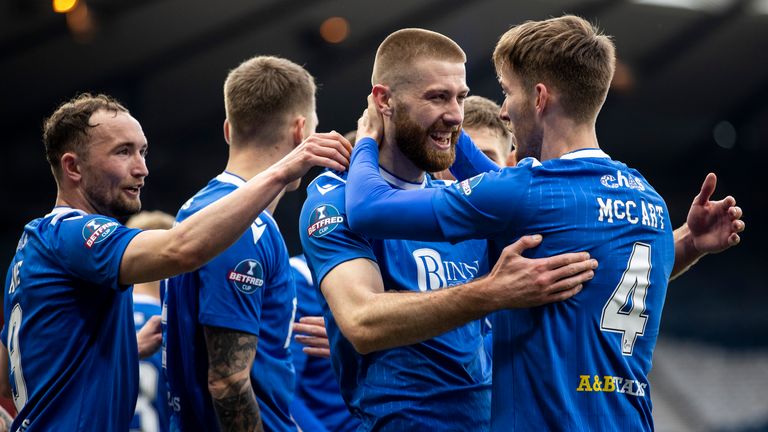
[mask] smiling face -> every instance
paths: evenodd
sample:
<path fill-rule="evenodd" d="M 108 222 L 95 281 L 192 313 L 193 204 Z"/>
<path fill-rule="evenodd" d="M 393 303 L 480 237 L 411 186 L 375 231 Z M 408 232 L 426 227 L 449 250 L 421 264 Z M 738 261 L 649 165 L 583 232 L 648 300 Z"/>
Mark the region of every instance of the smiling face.
<path fill-rule="evenodd" d="M 438 60 L 422 60 L 413 66 L 413 79 L 399 85 L 393 90 L 394 112 L 392 119 L 395 140 L 400 151 L 420 169 L 431 172 L 440 171 L 450 166 L 455 158 L 455 145 L 458 139 L 463 118 L 463 103 L 469 90 L 466 84 L 465 67 L 463 63 Z"/>
<path fill-rule="evenodd" d="M 98 110 L 90 117 L 90 124 L 96 126 L 89 130 L 88 137 L 87 154 L 79 159 L 81 177 L 79 187 L 86 200 L 98 213 L 117 218 L 124 218 L 134 214 L 141 210 L 140 190 L 148 173 L 145 159 L 147 150 L 147 141 L 138 121 L 127 113 Z"/>

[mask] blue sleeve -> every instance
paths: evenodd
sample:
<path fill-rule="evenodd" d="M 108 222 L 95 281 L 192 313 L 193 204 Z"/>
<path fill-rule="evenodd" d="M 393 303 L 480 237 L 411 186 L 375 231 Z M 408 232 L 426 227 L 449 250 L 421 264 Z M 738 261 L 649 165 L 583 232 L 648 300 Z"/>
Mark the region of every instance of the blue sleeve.
<path fill-rule="evenodd" d="M 468 239 L 486 238 L 504 230 L 520 216 L 531 179 L 532 165 L 531 160 L 517 168 L 506 168 L 500 171 L 484 173 L 444 188 L 432 188 L 413 191 L 405 191 L 393 188 L 381 178 L 378 169 L 378 152 L 376 142 L 370 139 L 363 139 L 357 144 L 353 153 L 346 193 L 346 204 L 350 227 L 355 231 L 371 237 L 456 242 Z"/>
<path fill-rule="evenodd" d="M 515 168 L 509 167 L 496 172 L 488 172 L 454 184 L 448 188 L 440 189 L 440 193 L 436 195 L 433 201 L 434 211 L 444 237 L 451 242 L 457 242 L 469 239 L 488 238 L 500 233 L 512 231 L 514 227 L 521 226 L 530 217 L 528 192 L 530 191 L 531 173 L 530 164 Z"/>
<path fill-rule="evenodd" d="M 356 143 L 351 160 L 346 191 L 346 209 L 350 228 L 354 231 L 373 238 L 390 238 L 439 241 L 443 239 L 436 219 L 432 209 L 432 197 L 441 189 L 429 188 L 412 191 L 405 191 L 391 187 L 380 175 L 378 160 L 378 145 L 373 139 L 365 138 Z"/>
<path fill-rule="evenodd" d="M 52 251 L 57 257 L 65 268 L 77 277 L 98 286 L 108 287 L 115 290 L 125 290 L 129 285 L 120 285 L 119 280 L 119 273 L 122 257 L 129 243 L 141 230 L 127 228 L 114 219 L 99 215 L 86 215 L 61 219 L 53 227 L 51 242 Z"/>
<path fill-rule="evenodd" d="M 467 133 L 463 129 L 456 146 L 456 158 L 450 169 L 455 178 L 459 181 L 473 177 L 479 174 L 491 171 L 497 171 L 501 169 L 499 166 L 478 149 Z"/>
<path fill-rule="evenodd" d="M 368 239 L 352 231 L 347 224 L 347 220 L 344 203 L 344 191 L 342 187 L 324 195 L 310 194 L 305 203 L 300 216 L 300 237 L 305 256 L 312 269 L 315 286 L 319 287 L 325 276 L 334 268 L 344 262 L 359 258 L 365 258 L 377 262 L 371 244 Z"/>
<path fill-rule="evenodd" d="M 202 325 L 218 327 L 249 333 L 258 336 L 261 323 L 261 312 L 265 290 L 271 288 L 266 285 L 271 281 L 270 272 L 276 271 L 272 255 L 274 248 L 269 244 L 272 236 L 262 235 L 256 240 L 252 230 L 248 230 L 237 242 L 196 272 L 200 284 L 199 299 L 200 309 L 198 319 Z"/>

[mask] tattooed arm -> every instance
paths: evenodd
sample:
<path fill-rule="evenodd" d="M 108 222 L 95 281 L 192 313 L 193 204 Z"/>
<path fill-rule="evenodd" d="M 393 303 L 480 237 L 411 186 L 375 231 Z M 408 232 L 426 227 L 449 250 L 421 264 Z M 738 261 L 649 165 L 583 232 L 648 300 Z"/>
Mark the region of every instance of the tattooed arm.
<path fill-rule="evenodd" d="M 209 364 L 208 371 L 208 386 L 222 431 L 263 431 L 259 408 L 250 380 L 250 371 L 255 357 L 258 338 L 252 334 L 226 329 L 214 327 L 205 327 L 204 330 L 207 347 Z"/>

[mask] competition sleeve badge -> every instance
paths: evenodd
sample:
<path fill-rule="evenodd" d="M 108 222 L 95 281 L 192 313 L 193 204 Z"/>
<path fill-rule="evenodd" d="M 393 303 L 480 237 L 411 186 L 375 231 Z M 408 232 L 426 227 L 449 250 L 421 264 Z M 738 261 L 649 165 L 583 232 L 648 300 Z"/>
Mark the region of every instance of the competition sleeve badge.
<path fill-rule="evenodd" d="M 334 231 L 339 224 L 344 222 L 344 216 L 340 214 L 337 208 L 328 204 L 316 206 L 311 212 L 309 224 L 307 231 L 308 236 L 313 237 L 322 237 Z"/>
<path fill-rule="evenodd" d="M 473 177 L 454 184 L 456 188 L 463 192 L 466 195 L 471 195 L 472 191 L 481 181 L 486 173 L 482 173 Z"/>
<path fill-rule="evenodd" d="M 263 268 L 260 262 L 253 259 L 247 259 L 242 261 L 232 270 L 228 273 L 228 278 L 234 285 L 237 289 L 245 294 L 250 294 L 260 287 L 264 284 L 264 277 Z"/>
<path fill-rule="evenodd" d="M 104 218 L 97 217 L 87 222 L 83 227 L 82 234 L 85 241 L 85 246 L 88 248 L 103 241 L 111 235 L 116 230 L 120 223 Z"/>

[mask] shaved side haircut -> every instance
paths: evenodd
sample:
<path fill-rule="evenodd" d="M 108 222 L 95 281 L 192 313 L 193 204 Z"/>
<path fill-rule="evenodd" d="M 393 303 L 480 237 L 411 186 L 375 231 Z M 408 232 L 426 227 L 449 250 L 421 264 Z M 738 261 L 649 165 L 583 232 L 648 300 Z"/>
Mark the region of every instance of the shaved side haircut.
<path fill-rule="evenodd" d="M 374 63 L 371 81 L 372 85 L 381 84 L 396 87 L 407 82 L 412 78 L 412 72 L 413 64 L 422 60 L 442 60 L 460 63 L 466 63 L 466 55 L 459 45 L 449 38 L 439 33 L 419 28 L 405 28 L 391 34 L 382 42 L 377 51 Z"/>
<path fill-rule="evenodd" d="M 257 56 L 245 61 L 229 73 L 224 85 L 224 94 L 226 115 L 235 137 L 246 140 L 257 139 L 265 141 L 278 141 L 285 131 L 285 122 L 290 121 L 292 116 L 299 115 L 310 117 L 314 111 L 316 86 L 312 75 L 299 65 L 286 59 L 270 56 Z"/>

